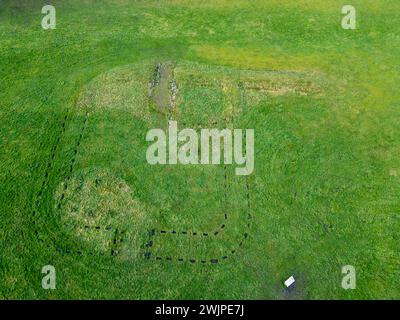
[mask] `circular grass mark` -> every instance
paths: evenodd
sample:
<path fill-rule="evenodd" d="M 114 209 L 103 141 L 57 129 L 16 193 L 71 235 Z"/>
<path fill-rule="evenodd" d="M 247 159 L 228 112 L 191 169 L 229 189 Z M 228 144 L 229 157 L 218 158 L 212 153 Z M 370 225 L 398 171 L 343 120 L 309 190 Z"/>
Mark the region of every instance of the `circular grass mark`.
<path fill-rule="evenodd" d="M 133 197 L 131 188 L 125 181 L 107 172 L 92 172 L 87 174 L 80 174 L 61 184 L 56 193 L 56 199 L 62 199 L 62 206 L 58 205 L 61 225 L 65 232 L 91 250 L 117 255 L 122 252 L 137 253 L 140 244 L 146 211 L 142 203 Z"/>

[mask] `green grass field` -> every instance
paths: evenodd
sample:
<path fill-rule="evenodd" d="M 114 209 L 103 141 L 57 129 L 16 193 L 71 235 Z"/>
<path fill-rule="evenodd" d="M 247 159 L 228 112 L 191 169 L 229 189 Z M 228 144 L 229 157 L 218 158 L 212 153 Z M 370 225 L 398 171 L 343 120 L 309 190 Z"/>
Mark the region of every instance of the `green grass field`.
<path fill-rule="evenodd" d="M 347 2 L 339 0 L 192 1 L 74 0 L 52 1 L 57 11 L 57 30 L 43 30 L 41 26 L 43 0 L 0 1 L 0 299 L 400 299 L 400 212 L 400 94 L 398 88 L 400 77 L 400 3 L 395 0 L 351 0 L 357 11 L 357 30 L 343 30 L 341 8 Z M 149 165 L 146 161 L 146 132 L 153 128 L 167 128 L 170 119 L 177 120 L 179 128 L 253 128 L 255 132 L 255 170 L 250 176 L 236 176 L 233 165 Z M 43 290 L 41 268 L 53 264 L 57 273 L 57 289 Z M 356 267 L 357 289 L 345 291 L 341 285 L 344 265 Z M 283 283 L 292 273 L 296 279 L 294 290 L 286 291 Z M 158 87 L 149 87 L 157 68 L 163 69 Z M 169 85 L 173 80 L 178 88 L 171 109 Z"/>

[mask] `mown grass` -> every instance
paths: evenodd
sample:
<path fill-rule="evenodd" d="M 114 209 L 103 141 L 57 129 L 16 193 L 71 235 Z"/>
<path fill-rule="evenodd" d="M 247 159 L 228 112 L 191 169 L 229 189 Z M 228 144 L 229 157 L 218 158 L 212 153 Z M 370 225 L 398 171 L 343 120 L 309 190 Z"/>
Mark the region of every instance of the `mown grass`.
<path fill-rule="evenodd" d="M 3 299 L 22 298 L 60 299 L 83 298 L 267 298 L 338 299 L 399 298 L 399 210 L 400 140 L 398 120 L 399 41 L 397 12 L 400 6 L 396 1 L 352 1 L 358 12 L 358 30 L 348 32 L 340 28 L 342 1 L 229 1 L 63 1 L 57 4 L 57 30 L 45 31 L 40 28 L 42 1 L 1 1 L 0 6 L 0 182 L 0 295 Z M 197 227 L 201 230 L 218 226 L 219 219 L 210 208 L 239 207 L 221 241 L 165 236 L 165 242 L 154 241 L 154 251 L 165 250 L 172 256 L 188 249 L 191 256 L 218 254 L 241 239 L 245 222 L 240 180 L 225 203 L 216 201 L 223 196 L 223 168 L 148 167 L 145 162 L 145 133 L 150 127 L 166 125 L 166 116 L 148 107 L 147 86 L 155 63 L 164 61 L 201 66 L 217 77 L 243 70 L 262 72 L 289 71 L 310 75 L 322 87 L 322 93 L 272 95 L 249 91 L 246 109 L 235 120 L 235 127 L 254 128 L 256 133 L 256 166 L 250 179 L 252 223 L 247 241 L 234 257 L 216 265 L 145 260 L 141 246 L 150 228 Z M 91 186 L 97 173 L 111 172 L 110 181 L 124 181 L 129 187 L 132 198 L 146 213 L 130 230 L 133 235 L 117 257 L 101 253 L 109 235 L 94 234 L 85 238 L 62 224 L 65 208 L 57 209 L 57 193 L 65 182 L 88 108 L 90 113 L 76 158 L 71 179 L 87 179 L 82 186 Z M 178 116 L 190 125 L 209 123 L 209 117 L 198 108 L 207 108 L 218 116 L 224 105 L 224 95 L 218 86 L 200 89 L 185 82 L 183 76 Z M 57 272 L 57 290 L 47 292 L 41 288 L 41 267 L 47 264 L 55 265 Z M 357 289 L 346 291 L 341 288 L 341 266 L 353 264 L 357 271 Z M 98 251 L 94 256 L 58 253 L 54 247 L 63 247 Z M 282 281 L 292 274 L 296 275 L 297 287 L 292 295 L 284 295 Z M 32 216 L 46 171 L 48 175 L 36 217 Z M 119 190 L 106 199 L 121 199 Z M 47 167 L 53 152 L 55 156 L 48 172 Z M 35 230 L 39 232 L 44 241 L 40 242 Z M 66 115 L 65 132 L 61 129 Z"/>

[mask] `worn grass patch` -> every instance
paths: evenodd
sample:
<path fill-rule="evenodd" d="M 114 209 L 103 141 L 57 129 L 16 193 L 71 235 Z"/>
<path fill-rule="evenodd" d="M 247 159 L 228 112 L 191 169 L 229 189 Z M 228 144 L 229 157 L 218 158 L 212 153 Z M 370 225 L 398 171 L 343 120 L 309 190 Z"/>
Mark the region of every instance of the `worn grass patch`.
<path fill-rule="evenodd" d="M 142 230 L 148 213 L 143 205 L 135 198 L 131 189 L 122 179 L 118 178 L 107 172 L 92 172 L 79 174 L 68 181 L 63 182 L 56 191 L 55 196 L 57 200 L 56 205 L 56 213 L 60 218 L 60 223 L 64 231 L 69 232 L 71 236 L 77 238 L 78 243 L 82 241 L 97 251 L 105 253 L 113 253 L 117 254 L 122 250 L 133 249 L 137 251 L 141 244 L 137 242 L 138 235 Z"/>

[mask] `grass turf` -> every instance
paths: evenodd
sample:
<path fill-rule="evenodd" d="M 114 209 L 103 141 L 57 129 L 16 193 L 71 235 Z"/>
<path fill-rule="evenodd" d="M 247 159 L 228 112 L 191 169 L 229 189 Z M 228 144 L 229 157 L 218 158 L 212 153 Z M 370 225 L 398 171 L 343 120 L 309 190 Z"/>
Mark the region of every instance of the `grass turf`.
<path fill-rule="evenodd" d="M 47 31 L 40 29 L 42 1 L 1 1 L 0 6 L 0 136 L 1 140 L 0 169 L 0 298 L 131 298 L 135 299 L 152 298 L 271 298 L 332 299 L 399 298 L 400 287 L 398 261 L 400 146 L 398 115 L 399 45 L 397 12 L 400 8 L 396 1 L 352 1 L 358 12 L 358 29 L 350 32 L 340 28 L 341 1 L 231 1 L 88 1 L 67 0 L 57 4 L 57 30 Z M 145 163 L 145 134 L 149 128 L 165 126 L 168 118 L 177 119 L 189 127 L 203 126 L 255 128 L 255 172 L 244 180 L 235 176 L 232 167 L 151 167 Z M 166 112 L 148 98 L 148 83 L 158 62 L 173 64 L 178 87 L 176 113 Z M 41 267 L 47 264 L 55 265 L 57 273 L 57 290 L 47 292 L 41 288 Z M 341 266 L 353 264 L 357 271 L 357 290 L 341 289 Z M 294 273 L 298 284 L 290 295 L 284 292 L 281 282 Z M 144 245 L 153 239 L 150 260 L 142 256 L 149 251 Z M 243 83 L 245 95 L 241 95 L 239 83 Z M 221 81 L 227 83 L 228 90 L 222 90 Z M 236 253 L 222 259 L 232 249 Z M 177 235 L 173 231 L 189 233 Z"/>

